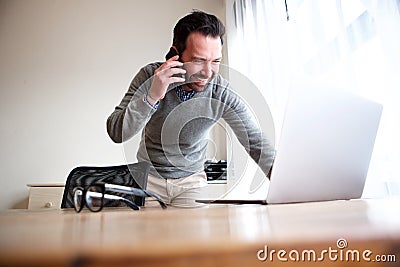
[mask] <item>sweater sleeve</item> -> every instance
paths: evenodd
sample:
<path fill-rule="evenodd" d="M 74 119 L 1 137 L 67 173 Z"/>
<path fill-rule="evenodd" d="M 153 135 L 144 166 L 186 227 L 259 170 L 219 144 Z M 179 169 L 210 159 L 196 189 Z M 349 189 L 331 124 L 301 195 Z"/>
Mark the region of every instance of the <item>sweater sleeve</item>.
<path fill-rule="evenodd" d="M 153 64 L 145 67 L 140 70 L 133 79 L 128 90 L 120 103 L 108 118 L 107 121 L 107 131 L 110 137 L 114 142 L 119 143 L 125 142 L 131 138 L 144 128 L 144 127 L 156 110 L 145 100 L 146 95 L 150 87 L 152 80 L 152 74 L 157 66 Z"/>
<path fill-rule="evenodd" d="M 223 118 L 232 129 L 241 145 L 243 146 L 252 159 L 256 162 L 267 177 L 270 177 L 270 173 L 275 156 L 275 150 L 273 146 L 262 131 L 255 118 L 245 103 L 241 98 L 228 87 L 225 91 L 225 108 Z"/>

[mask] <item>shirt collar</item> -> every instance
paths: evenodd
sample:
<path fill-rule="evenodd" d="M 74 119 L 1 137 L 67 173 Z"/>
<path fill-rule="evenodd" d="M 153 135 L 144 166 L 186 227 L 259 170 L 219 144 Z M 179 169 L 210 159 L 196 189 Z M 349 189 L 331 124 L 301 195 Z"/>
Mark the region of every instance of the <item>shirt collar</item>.
<path fill-rule="evenodd" d="M 184 102 L 192 98 L 196 93 L 195 91 L 187 91 L 183 89 L 182 85 L 180 85 L 175 88 L 175 91 L 180 100 Z"/>

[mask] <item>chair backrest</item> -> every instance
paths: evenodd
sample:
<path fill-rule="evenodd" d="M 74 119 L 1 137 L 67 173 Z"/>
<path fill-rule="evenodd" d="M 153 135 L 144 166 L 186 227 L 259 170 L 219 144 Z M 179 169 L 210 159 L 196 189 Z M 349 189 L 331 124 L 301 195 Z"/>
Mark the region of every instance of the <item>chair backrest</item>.
<path fill-rule="evenodd" d="M 108 183 L 129 186 L 137 188 L 146 189 L 149 169 L 150 168 L 150 164 L 146 162 L 139 162 L 126 165 L 99 167 L 77 167 L 72 170 L 68 176 L 66 182 L 61 205 L 61 208 L 70 208 L 74 207 L 73 194 L 73 189 L 78 186 L 80 186 L 84 188 L 95 183 Z M 144 197 L 139 197 L 127 194 L 114 193 L 112 194 L 121 196 L 130 200 L 139 206 L 144 206 L 145 201 Z M 126 206 L 119 201 L 110 201 L 104 203 L 104 206 Z"/>

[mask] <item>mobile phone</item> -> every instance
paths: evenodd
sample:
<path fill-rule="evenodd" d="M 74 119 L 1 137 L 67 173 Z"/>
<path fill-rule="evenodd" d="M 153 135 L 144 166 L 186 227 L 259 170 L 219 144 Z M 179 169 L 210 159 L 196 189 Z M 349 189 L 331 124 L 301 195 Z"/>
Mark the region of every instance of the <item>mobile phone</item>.
<path fill-rule="evenodd" d="M 167 60 L 177 55 L 181 56 L 180 55 L 175 47 L 171 47 L 169 51 L 166 55 L 165 57 L 166 59 Z M 186 79 L 186 78 L 185 74 L 176 74 L 172 76 L 179 77 L 185 79 Z M 179 57 L 178 61 L 182 62 L 180 58 L 181 57 Z M 178 66 L 175 68 L 183 68 Z"/>
<path fill-rule="evenodd" d="M 177 55 L 179 55 L 179 54 L 176 48 L 175 47 L 171 47 L 169 51 L 166 55 L 165 57 L 166 59 L 167 60 Z"/>

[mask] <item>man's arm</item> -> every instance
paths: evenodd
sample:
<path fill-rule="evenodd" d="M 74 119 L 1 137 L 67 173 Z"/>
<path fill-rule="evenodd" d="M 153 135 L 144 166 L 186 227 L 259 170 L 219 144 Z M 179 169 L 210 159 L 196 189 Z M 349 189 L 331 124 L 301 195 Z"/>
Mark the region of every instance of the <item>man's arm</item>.
<path fill-rule="evenodd" d="M 183 74 L 186 72 L 183 68 L 175 68 L 183 65 L 183 63 L 178 61 L 179 56 L 174 56 L 162 64 L 160 63 L 150 64 L 140 70 L 131 83 L 128 91 L 125 95 L 119 106 L 116 107 L 114 111 L 107 120 L 107 131 L 112 140 L 117 143 L 120 143 L 128 140 L 138 133 L 146 124 L 156 110 L 159 102 L 165 95 L 170 84 L 180 82 L 184 82 L 183 78 L 174 76 L 177 74 Z"/>
<path fill-rule="evenodd" d="M 270 174 L 275 156 L 275 150 L 271 142 L 267 139 L 265 135 L 257 124 L 256 119 L 241 98 L 229 89 L 227 89 L 228 99 L 229 99 L 226 103 L 223 119 L 225 120 L 232 129 L 241 144 L 250 156 L 259 166 L 267 177 L 270 177 Z"/>
<path fill-rule="evenodd" d="M 119 143 L 126 141 L 132 137 L 142 129 L 155 111 L 155 110 L 145 99 L 151 80 L 151 74 L 155 66 L 149 65 L 140 70 L 133 79 L 128 90 L 119 105 L 115 109 L 113 113 L 107 118 L 107 131 L 110 137 L 114 142 Z"/>

